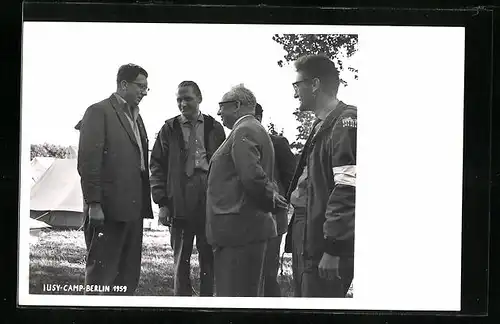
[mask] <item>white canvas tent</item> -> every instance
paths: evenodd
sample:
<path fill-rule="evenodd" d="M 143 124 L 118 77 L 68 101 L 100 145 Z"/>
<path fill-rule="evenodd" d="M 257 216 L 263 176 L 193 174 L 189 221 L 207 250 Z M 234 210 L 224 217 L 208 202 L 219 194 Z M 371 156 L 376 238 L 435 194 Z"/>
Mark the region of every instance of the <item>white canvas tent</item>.
<path fill-rule="evenodd" d="M 80 228 L 83 223 L 83 197 L 81 189 L 80 177 L 77 170 L 77 159 L 35 158 L 39 161 L 32 163 L 32 173 L 42 174 L 38 176 L 36 183 L 32 185 L 31 191 L 30 212 L 30 217 L 50 225 L 55 228 L 72 228 L 76 229 Z M 144 228 L 154 229 L 158 229 L 158 209 L 157 205 L 152 203 L 154 219 L 144 219 Z M 48 168 L 44 169 L 48 164 Z"/>
<path fill-rule="evenodd" d="M 56 158 L 50 157 L 35 157 L 31 162 L 31 187 L 36 183 L 45 172 L 52 164 L 55 159 Z"/>
<path fill-rule="evenodd" d="M 80 183 L 80 178 L 77 169 L 77 159 L 54 159 L 52 163 L 31 188 L 30 205 L 30 217 L 50 225 L 53 227 L 80 228 L 83 222 L 83 198 Z"/>
<path fill-rule="evenodd" d="M 68 151 L 69 149 L 69 158 L 76 159 L 78 154 L 78 148 L 75 146 L 69 146 Z"/>
<path fill-rule="evenodd" d="M 30 238 L 32 243 L 35 243 L 38 239 L 40 235 L 41 230 L 45 228 L 50 228 L 51 226 L 43 222 L 30 218 Z"/>

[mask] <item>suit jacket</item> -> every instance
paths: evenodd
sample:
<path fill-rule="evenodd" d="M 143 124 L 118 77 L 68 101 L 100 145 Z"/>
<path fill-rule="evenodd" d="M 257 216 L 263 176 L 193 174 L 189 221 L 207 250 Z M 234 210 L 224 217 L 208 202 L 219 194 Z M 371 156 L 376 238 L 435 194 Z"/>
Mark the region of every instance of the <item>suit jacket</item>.
<path fill-rule="evenodd" d="M 273 182 L 274 172 L 274 149 L 268 133 L 256 118 L 252 116 L 247 116 L 236 123 L 225 141 L 214 154 L 211 160 L 208 178 L 206 231 L 208 242 L 214 246 L 234 246 L 243 245 L 268 239 L 277 235 L 275 222 L 271 213 L 275 211 L 273 195 L 278 186 Z"/>
<path fill-rule="evenodd" d="M 141 143 L 138 143 L 125 113 L 123 104 L 118 102 L 115 96 L 111 95 L 110 97 L 89 107 L 86 111 L 83 118 L 79 124 L 80 136 L 78 154 L 78 171 L 80 175 L 83 196 L 86 204 L 100 203 L 106 220 L 123 221 L 131 221 L 143 218 L 153 218 L 150 194 L 148 152 L 148 140 L 143 121 L 140 114 L 137 119 L 138 127 L 141 137 Z M 146 170 L 141 172 L 140 151 L 138 145 L 142 145 L 143 156 Z"/>
<path fill-rule="evenodd" d="M 270 134 L 271 141 L 272 141 L 275 153 L 275 178 L 279 188 L 279 192 L 282 196 L 286 196 L 287 190 L 290 185 L 294 175 L 296 164 L 294 155 L 290 148 L 288 140 L 284 137 Z M 287 231 L 288 219 L 287 211 L 284 209 L 280 209 L 276 214 L 277 231 L 279 235 L 283 234 Z"/>

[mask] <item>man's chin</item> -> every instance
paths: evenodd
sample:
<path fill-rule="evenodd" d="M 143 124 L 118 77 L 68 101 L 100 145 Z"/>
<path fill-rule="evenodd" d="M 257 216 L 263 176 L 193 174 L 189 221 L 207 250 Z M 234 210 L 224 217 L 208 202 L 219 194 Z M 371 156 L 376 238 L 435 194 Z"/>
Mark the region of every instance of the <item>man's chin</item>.
<path fill-rule="evenodd" d="M 232 129 L 234 125 L 234 123 L 232 123 L 223 119 L 222 122 L 223 126 L 224 126 L 229 129 Z"/>
<path fill-rule="evenodd" d="M 302 104 L 298 107 L 298 109 L 300 112 L 304 112 L 311 111 L 310 107 L 306 105 Z"/>
<path fill-rule="evenodd" d="M 196 116 L 194 112 L 190 111 L 183 111 L 181 112 L 184 117 L 188 119 L 194 119 Z"/>

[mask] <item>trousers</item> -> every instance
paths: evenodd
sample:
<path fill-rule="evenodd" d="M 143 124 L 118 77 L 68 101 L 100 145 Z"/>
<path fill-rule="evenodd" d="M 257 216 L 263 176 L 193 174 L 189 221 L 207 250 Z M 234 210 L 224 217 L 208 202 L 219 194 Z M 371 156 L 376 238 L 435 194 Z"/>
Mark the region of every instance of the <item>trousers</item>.
<path fill-rule="evenodd" d="M 262 295 L 263 279 L 264 258 L 266 251 L 267 241 L 260 241 L 254 243 L 238 246 L 216 247 L 214 250 L 214 261 L 215 277 L 216 295 L 226 297 L 257 297 Z"/>
<path fill-rule="evenodd" d="M 84 225 L 84 234 L 87 247 L 87 253 L 85 275 L 85 285 L 108 287 L 109 291 L 84 292 L 91 295 L 95 294 L 99 295 L 103 294 L 108 295 L 133 295 L 139 283 L 141 267 L 143 230 L 143 219 L 125 222 L 111 221 L 105 221 L 104 226 L 94 226 L 89 223 L 88 212 Z"/>
<path fill-rule="evenodd" d="M 174 253 L 174 296 L 189 296 L 193 295 L 193 290 L 190 277 L 191 269 L 191 257 L 193 250 L 194 241 L 196 238 L 196 246 L 198 253 L 198 260 L 200 271 L 200 296 L 213 296 L 214 288 L 214 258 L 212 248 L 208 243 L 205 232 L 206 206 L 206 173 L 197 169 L 192 176 L 188 178 L 185 190 L 187 217 L 183 222 L 174 223 L 170 230 L 170 243 Z"/>
<path fill-rule="evenodd" d="M 316 256 L 308 256 L 303 253 L 303 239 L 304 241 L 306 219 L 305 214 L 305 208 L 295 208 L 295 218 L 292 229 L 292 268 L 294 287 L 294 297 L 336 297 L 341 298 L 345 297 L 347 293 L 353 278 L 354 262 L 354 257 L 340 257 L 339 264 L 339 274 L 341 279 L 328 280 L 320 277 L 318 268 L 322 255 Z"/>
<path fill-rule="evenodd" d="M 264 266 L 264 280 L 263 297 L 281 297 L 281 289 L 277 279 L 279 266 L 279 256 L 282 238 L 282 234 L 277 236 L 272 238 L 268 241 L 267 246 L 265 257 Z"/>

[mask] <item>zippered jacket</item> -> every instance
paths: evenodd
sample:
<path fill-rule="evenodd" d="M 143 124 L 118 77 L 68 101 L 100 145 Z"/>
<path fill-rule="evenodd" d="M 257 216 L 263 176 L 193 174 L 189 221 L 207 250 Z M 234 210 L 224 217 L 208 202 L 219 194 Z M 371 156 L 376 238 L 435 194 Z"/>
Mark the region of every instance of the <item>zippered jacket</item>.
<path fill-rule="evenodd" d="M 340 102 L 336 108 L 328 115 L 315 136 L 308 138 L 287 194 L 288 201 L 307 163 L 307 173 L 308 171 L 306 218 L 306 223 L 303 244 L 305 256 L 312 258 L 321 258 L 324 252 L 334 256 L 354 256 L 356 170 L 357 108 Z M 290 240 L 293 229 L 293 217 L 289 225 L 288 234 Z M 290 252 L 290 241 L 285 251 Z"/>

